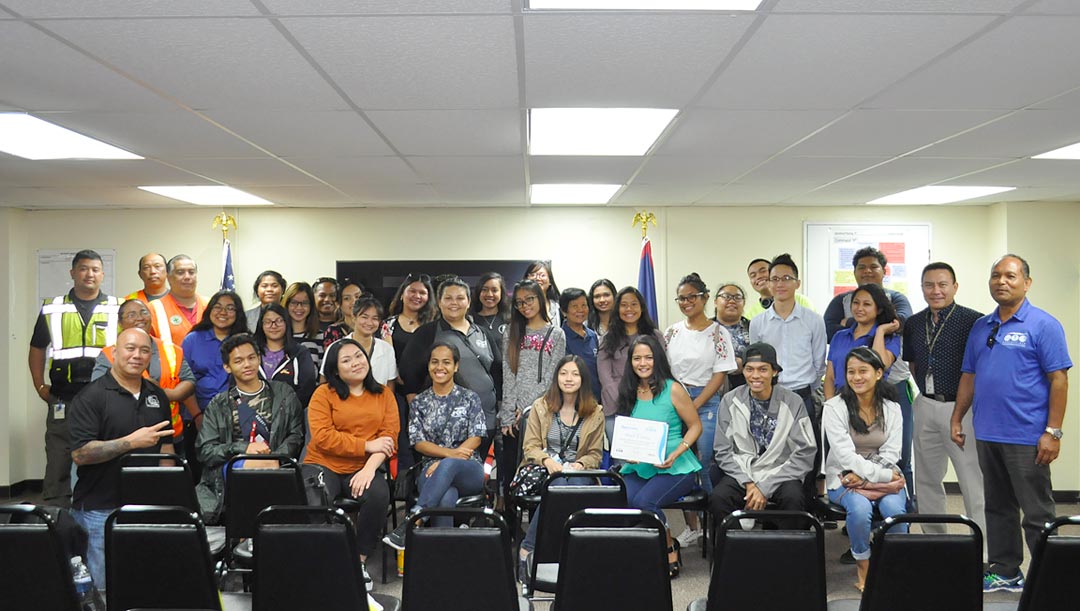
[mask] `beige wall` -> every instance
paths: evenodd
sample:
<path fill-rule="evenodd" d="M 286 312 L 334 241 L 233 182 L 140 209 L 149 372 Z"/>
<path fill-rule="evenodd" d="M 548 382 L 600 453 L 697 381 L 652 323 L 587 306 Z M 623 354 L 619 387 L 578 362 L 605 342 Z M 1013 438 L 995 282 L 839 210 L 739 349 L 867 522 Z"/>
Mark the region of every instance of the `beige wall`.
<path fill-rule="evenodd" d="M 550 258 L 560 287 L 588 287 L 597 277 L 608 276 L 619 286 L 636 283 L 641 230 L 631 226 L 632 208 L 557 208 L 515 209 L 233 209 L 241 229 L 233 237 L 236 283 L 245 300 L 256 273 L 266 268 L 278 269 L 288 279 L 308 279 L 333 273 L 336 259 L 513 259 Z M 1080 225 L 1080 206 L 1065 204 L 1013 204 L 988 207 L 764 207 L 654 208 L 660 227 L 651 228 L 661 324 L 669 324 L 679 316 L 671 301 L 678 278 L 691 271 L 699 272 L 711 288 L 731 278 L 745 284 L 745 263 L 751 258 L 789 252 L 802 264 L 803 222 L 926 222 L 932 225 L 932 258 L 953 263 L 961 285 L 958 301 L 986 312 L 994 306 L 985 287 L 990 262 L 1007 248 L 1029 257 L 1033 267 L 1032 301 L 1064 320 L 1075 360 L 1080 338 L 1080 258 L 1075 247 L 1063 258 L 1057 250 L 1074 238 L 1063 234 Z M 203 292 L 210 294 L 220 278 L 220 233 L 211 229 L 212 209 L 23 212 L 0 209 L 0 253 L 6 254 L 7 283 L 0 287 L 0 300 L 7 305 L 8 320 L 0 322 L 8 337 L 7 366 L 0 370 L 0 388 L 6 389 L 7 408 L 0 409 L 0 486 L 42 477 L 43 405 L 35 398 L 26 370 L 26 351 L 33 322 L 36 282 L 30 265 L 40 248 L 111 247 L 117 249 L 117 289 L 122 295 L 141 286 L 135 272 L 139 256 L 154 249 L 168 255 L 185 252 L 199 261 Z M 1062 489 L 1080 490 L 1080 426 L 1075 416 L 1066 420 L 1065 459 L 1055 465 L 1055 485 Z M 1072 409 L 1078 409 L 1076 387 L 1069 396 Z"/>

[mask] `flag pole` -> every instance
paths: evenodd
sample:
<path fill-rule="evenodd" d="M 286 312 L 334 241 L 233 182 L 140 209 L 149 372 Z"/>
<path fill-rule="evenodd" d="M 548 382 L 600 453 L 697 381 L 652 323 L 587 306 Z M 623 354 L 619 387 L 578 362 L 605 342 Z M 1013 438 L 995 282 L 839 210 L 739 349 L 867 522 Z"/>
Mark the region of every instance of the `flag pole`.
<path fill-rule="evenodd" d="M 659 324 L 656 297 L 655 277 L 651 243 L 647 235 L 648 225 L 651 222 L 655 228 L 657 224 L 655 214 L 650 211 L 640 211 L 635 214 L 632 221 L 632 225 L 641 224 L 642 242 L 639 269 L 638 288 L 645 300 L 645 306 L 654 323 Z"/>
<path fill-rule="evenodd" d="M 235 289 L 235 277 L 233 269 L 231 251 L 231 244 L 228 238 L 228 234 L 230 227 L 234 230 L 238 230 L 238 225 L 234 216 L 230 215 L 223 209 L 220 214 L 214 217 L 212 224 L 212 229 L 218 229 L 219 227 L 222 232 L 222 277 L 220 289 L 234 291 Z"/>

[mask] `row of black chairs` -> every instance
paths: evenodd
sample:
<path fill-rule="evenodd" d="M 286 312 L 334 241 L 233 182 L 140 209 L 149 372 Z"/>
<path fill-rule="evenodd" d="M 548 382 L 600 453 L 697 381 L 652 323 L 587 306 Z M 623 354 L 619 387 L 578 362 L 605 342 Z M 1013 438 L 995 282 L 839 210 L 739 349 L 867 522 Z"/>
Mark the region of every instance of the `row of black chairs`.
<path fill-rule="evenodd" d="M 1080 536 L 1058 533 L 1063 526 L 1080 526 L 1080 516 L 1062 517 L 1046 525 L 1039 538 L 1020 602 L 983 602 L 982 534 L 976 523 L 964 516 L 906 514 L 885 519 L 872 535 L 871 555 L 865 590 L 861 598 L 827 601 L 824 564 L 824 537 L 821 522 L 806 512 L 761 511 L 732 513 L 719 526 L 708 598 L 692 602 L 687 611 L 731 611 L 749 609 L 765 611 L 901 611 L 924 610 L 973 611 L 1071 611 L 1078 608 L 1080 592 L 1075 573 L 1080 564 Z M 890 532 L 897 524 L 950 523 L 965 527 L 967 533 L 925 534 Z M 799 518 L 806 524 L 806 530 L 742 530 L 740 522 L 744 517 L 767 523 L 786 518 Z"/>

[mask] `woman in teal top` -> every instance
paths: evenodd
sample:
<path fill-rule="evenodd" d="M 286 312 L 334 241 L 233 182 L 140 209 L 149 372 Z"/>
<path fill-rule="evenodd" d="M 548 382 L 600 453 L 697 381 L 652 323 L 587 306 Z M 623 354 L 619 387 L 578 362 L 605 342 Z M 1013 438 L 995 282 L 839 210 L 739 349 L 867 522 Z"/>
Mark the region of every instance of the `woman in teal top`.
<path fill-rule="evenodd" d="M 621 473 L 626 483 L 628 503 L 632 507 L 654 512 L 666 525 L 666 517 L 661 507 L 676 501 L 693 490 L 701 465 L 691 450 L 703 429 L 688 392 L 674 380 L 665 352 L 659 341 L 651 335 L 641 335 L 632 343 L 625 373 L 621 382 L 618 400 L 618 415 L 665 422 L 669 425 L 666 458 L 662 464 L 628 463 L 622 466 Z M 677 543 L 673 546 L 670 529 L 667 534 L 670 572 L 672 578 L 677 577 L 681 564 Z"/>

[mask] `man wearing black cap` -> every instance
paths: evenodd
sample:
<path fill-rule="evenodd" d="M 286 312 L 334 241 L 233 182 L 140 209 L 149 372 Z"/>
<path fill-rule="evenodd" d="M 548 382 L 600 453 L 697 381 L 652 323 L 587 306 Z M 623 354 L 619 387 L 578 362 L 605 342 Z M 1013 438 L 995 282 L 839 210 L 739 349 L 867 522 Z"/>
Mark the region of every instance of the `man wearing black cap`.
<path fill-rule="evenodd" d="M 803 399 L 795 392 L 775 384 L 780 370 L 775 349 L 767 343 L 756 343 L 747 347 L 743 368 L 746 384 L 726 394 L 720 403 L 714 447 L 715 458 L 723 474 L 710 496 L 710 509 L 718 521 L 736 510 L 764 510 L 768 501 L 774 503 L 777 509 L 802 511 L 804 507 L 803 481 L 813 467 L 816 446 L 811 419 L 807 415 Z M 780 528 L 792 528 L 797 526 L 780 521 Z"/>

